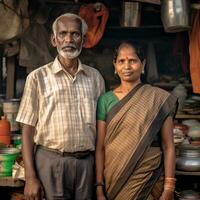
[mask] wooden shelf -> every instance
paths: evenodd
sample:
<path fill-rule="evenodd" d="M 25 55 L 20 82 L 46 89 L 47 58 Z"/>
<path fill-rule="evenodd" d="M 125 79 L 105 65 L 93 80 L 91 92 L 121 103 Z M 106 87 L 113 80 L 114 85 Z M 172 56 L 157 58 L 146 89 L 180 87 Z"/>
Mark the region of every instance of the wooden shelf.
<path fill-rule="evenodd" d="M 167 38 L 174 37 L 175 34 L 165 32 L 163 26 L 157 25 L 149 25 L 147 26 L 131 27 L 113 26 L 107 26 L 104 33 L 104 37 L 118 38 L 122 38 L 122 34 L 123 36 L 123 38 L 132 38 L 133 36 L 139 38 L 147 38 L 162 37 L 167 36 Z"/>
<path fill-rule="evenodd" d="M 0 177 L 0 186 L 15 187 L 20 187 L 24 186 L 24 181 L 18 179 L 14 179 L 11 177 Z"/>
<path fill-rule="evenodd" d="M 161 82 L 157 83 L 154 83 L 153 85 L 158 87 L 165 88 L 170 88 L 171 89 L 177 86 L 179 83 L 168 83 Z M 190 83 L 186 83 L 188 84 L 182 84 L 187 88 L 192 88 L 192 84 Z"/>
<path fill-rule="evenodd" d="M 200 119 L 200 115 L 196 115 L 182 114 L 177 114 L 175 117 L 175 119 Z"/>
<path fill-rule="evenodd" d="M 187 172 L 189 171 L 185 172 L 187 171 L 182 171 L 176 170 L 175 174 L 178 175 L 182 175 L 195 176 L 200 176 L 200 172 Z"/>

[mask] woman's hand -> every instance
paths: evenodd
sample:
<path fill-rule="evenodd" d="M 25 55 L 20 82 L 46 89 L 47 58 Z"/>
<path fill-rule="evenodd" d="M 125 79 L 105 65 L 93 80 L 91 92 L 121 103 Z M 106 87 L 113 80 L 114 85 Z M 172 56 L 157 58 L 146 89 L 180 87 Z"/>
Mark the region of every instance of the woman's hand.
<path fill-rule="evenodd" d="M 106 200 L 105 196 L 103 195 L 99 195 L 101 196 L 97 196 L 97 200 Z"/>
<path fill-rule="evenodd" d="M 160 198 L 158 199 L 161 200 L 174 200 L 174 193 L 173 192 L 168 190 L 164 190 Z"/>
<path fill-rule="evenodd" d="M 96 192 L 97 200 L 106 200 L 106 198 L 104 194 L 103 188 L 100 186 L 98 187 L 97 188 Z"/>

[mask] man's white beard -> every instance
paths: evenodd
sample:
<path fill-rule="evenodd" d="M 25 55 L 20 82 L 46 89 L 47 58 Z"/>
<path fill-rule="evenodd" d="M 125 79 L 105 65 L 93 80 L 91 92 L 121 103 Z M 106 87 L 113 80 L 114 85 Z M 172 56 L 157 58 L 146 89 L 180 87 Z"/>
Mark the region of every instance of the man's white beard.
<path fill-rule="evenodd" d="M 82 50 L 82 43 L 79 50 L 77 49 L 73 52 L 67 52 L 61 49 L 59 49 L 57 48 L 58 53 L 64 58 L 67 59 L 72 59 L 77 58 L 80 54 Z"/>

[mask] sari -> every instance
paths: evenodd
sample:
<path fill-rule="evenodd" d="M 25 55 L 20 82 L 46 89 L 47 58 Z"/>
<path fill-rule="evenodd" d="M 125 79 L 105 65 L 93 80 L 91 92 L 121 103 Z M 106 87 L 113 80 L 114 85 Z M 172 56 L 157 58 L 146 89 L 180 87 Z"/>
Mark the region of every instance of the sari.
<path fill-rule="evenodd" d="M 107 130 L 105 138 L 105 166 L 104 173 L 106 189 L 106 193 L 109 200 L 144 200 L 157 199 L 161 194 L 163 188 L 159 186 L 163 183 L 162 177 L 163 171 L 163 166 L 162 151 L 160 145 L 157 147 L 153 147 L 152 143 L 162 126 L 165 120 L 172 112 L 176 107 L 177 98 L 162 89 L 145 84 L 139 84 L 126 96 L 115 105 L 107 114 L 106 127 Z M 154 191 L 153 188 L 157 188 Z"/>

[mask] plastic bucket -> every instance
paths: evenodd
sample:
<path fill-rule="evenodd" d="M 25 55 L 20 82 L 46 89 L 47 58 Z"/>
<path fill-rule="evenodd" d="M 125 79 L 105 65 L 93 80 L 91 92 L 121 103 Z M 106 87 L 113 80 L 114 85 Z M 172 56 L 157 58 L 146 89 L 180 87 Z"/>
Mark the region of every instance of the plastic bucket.
<path fill-rule="evenodd" d="M 7 100 L 3 102 L 3 110 L 4 114 L 9 122 L 10 122 L 11 130 L 12 133 L 18 133 L 20 129 L 19 123 L 17 122 L 16 121 L 16 117 L 18 112 L 20 100 L 18 99 L 9 99 L 11 100 Z"/>
<path fill-rule="evenodd" d="M 17 148 L 21 149 L 22 140 L 21 137 L 22 137 L 21 134 L 11 134 L 11 142 L 15 148 Z"/>
<path fill-rule="evenodd" d="M 12 176 L 12 167 L 20 153 L 20 150 L 16 148 L 6 148 L 2 147 L 1 149 L 0 147 L 0 177 L 8 176 Z"/>

